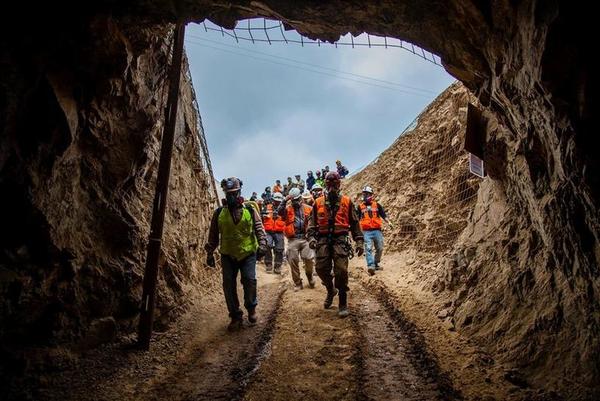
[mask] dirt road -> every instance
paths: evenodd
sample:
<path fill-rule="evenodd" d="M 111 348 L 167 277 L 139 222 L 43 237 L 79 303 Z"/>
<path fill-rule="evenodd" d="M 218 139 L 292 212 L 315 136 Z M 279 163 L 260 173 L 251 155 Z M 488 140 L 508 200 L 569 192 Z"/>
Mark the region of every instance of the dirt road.
<path fill-rule="evenodd" d="M 337 308 L 323 309 L 324 289 L 319 283 L 316 288 L 294 292 L 288 275 L 281 277 L 262 273 L 263 267 L 259 266 L 260 323 L 236 333 L 226 333 L 227 317 L 222 300 L 216 299 L 196 305 L 176 328 L 156 336 L 150 353 L 128 351 L 118 346 L 107 347 L 96 351 L 80 361 L 75 369 L 70 369 L 48 378 L 48 384 L 37 399 L 86 400 L 328 400 L 447 400 L 460 399 L 449 378 L 441 372 L 435 359 L 430 354 L 419 331 L 379 295 L 368 289 L 360 278 L 352 278 L 350 297 L 351 316 L 345 319 L 337 318 Z"/>

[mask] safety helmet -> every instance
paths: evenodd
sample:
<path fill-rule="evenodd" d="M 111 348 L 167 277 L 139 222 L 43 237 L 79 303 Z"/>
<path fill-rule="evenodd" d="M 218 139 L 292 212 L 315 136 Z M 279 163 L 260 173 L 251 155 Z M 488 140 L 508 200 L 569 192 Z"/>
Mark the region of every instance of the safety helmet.
<path fill-rule="evenodd" d="M 302 196 L 302 194 L 299 188 L 292 188 L 289 192 L 289 194 L 292 200 L 296 200 L 301 198 Z"/>
<path fill-rule="evenodd" d="M 365 192 L 371 194 L 373 194 L 373 190 L 370 186 L 366 185 L 368 186 L 364 186 L 362 190 L 363 194 Z"/>
<path fill-rule="evenodd" d="M 341 164 L 341 161 L 340 160 L 336 160 L 336 164 Z"/>
<path fill-rule="evenodd" d="M 312 186 L 311 191 L 319 190 L 323 190 L 323 187 L 318 183 L 316 183 Z"/>
<path fill-rule="evenodd" d="M 312 196 L 310 192 L 306 191 L 302 194 L 302 198 L 305 200 L 313 199 L 312 198 Z"/>
<path fill-rule="evenodd" d="M 340 185 L 340 178 L 341 180 L 339 173 L 335 171 L 331 171 L 325 176 L 326 186 L 328 190 L 333 189 L 331 188 L 339 189 Z"/>
<path fill-rule="evenodd" d="M 241 180 L 236 177 L 230 177 L 221 181 L 221 187 L 225 193 L 240 191 L 243 184 Z"/>
<path fill-rule="evenodd" d="M 260 205 L 262 205 L 264 203 L 264 199 L 260 198 L 255 201 Z"/>
<path fill-rule="evenodd" d="M 273 201 L 282 202 L 284 201 L 284 196 L 280 192 L 276 192 L 272 197 Z"/>

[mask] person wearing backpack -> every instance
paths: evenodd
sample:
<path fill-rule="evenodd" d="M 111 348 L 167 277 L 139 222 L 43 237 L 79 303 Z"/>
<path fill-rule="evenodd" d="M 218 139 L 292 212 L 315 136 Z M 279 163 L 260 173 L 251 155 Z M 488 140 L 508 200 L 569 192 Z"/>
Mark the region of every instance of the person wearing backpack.
<path fill-rule="evenodd" d="M 240 271 L 244 295 L 244 305 L 248 313 L 248 321 L 252 324 L 257 322 L 256 308 L 257 298 L 256 261 L 266 254 L 267 248 L 266 235 L 259 212 L 251 206 L 246 206 L 241 195 L 242 181 L 235 177 L 231 177 L 221 181 L 221 186 L 226 196 L 226 206 L 217 208 L 212 217 L 209 231 L 208 240 L 205 246 L 207 254 L 206 264 L 213 269 L 216 265 L 213 253 L 218 246 L 221 257 L 221 263 L 224 295 L 231 320 L 227 330 L 232 331 L 240 329 L 243 325 L 243 313 L 240 307 L 237 292 L 237 276 Z"/>

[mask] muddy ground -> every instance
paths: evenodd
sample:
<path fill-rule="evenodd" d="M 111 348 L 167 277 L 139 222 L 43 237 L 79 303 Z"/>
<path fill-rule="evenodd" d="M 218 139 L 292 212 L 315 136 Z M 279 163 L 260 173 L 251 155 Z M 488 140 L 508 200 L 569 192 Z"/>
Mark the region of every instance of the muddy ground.
<path fill-rule="evenodd" d="M 150 352 L 134 351 L 128 345 L 129 340 L 99 349 L 71 362 L 64 370 L 44 377 L 43 386 L 34 397 L 40 400 L 398 400 L 468 400 L 547 399 L 533 389 L 523 389 L 506 378 L 510 376 L 490 358 L 456 333 L 451 324 L 438 316 L 438 300 L 433 299 L 430 293 L 421 291 L 402 254 L 387 256 L 384 270 L 371 277 L 365 273 L 363 260 L 352 260 L 351 267 L 350 318 L 337 318 L 337 308 L 323 310 L 324 288 L 319 284 L 316 288 L 293 292 L 289 274 L 279 276 L 264 274 L 264 266 L 259 265 L 259 323 L 235 333 L 226 332 L 228 320 L 223 300 L 219 297 L 197 300 L 187 314 L 170 330 L 155 335 Z"/>

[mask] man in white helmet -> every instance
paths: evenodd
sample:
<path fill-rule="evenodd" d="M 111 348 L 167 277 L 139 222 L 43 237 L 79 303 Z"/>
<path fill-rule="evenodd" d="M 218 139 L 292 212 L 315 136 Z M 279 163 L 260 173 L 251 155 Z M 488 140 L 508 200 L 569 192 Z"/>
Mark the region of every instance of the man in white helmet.
<path fill-rule="evenodd" d="M 279 192 L 275 192 L 272 197 L 272 204 L 268 204 L 263 207 L 263 223 L 267 236 L 268 248 L 264 259 L 265 261 L 267 273 L 281 274 L 281 266 L 283 261 L 284 243 L 284 237 L 285 223 L 282 217 L 277 214 L 278 207 L 284 202 L 284 196 Z"/>
<path fill-rule="evenodd" d="M 300 260 L 302 258 L 305 272 L 310 288 L 314 288 L 315 282 L 313 277 L 314 261 L 314 250 L 310 248 L 308 242 L 305 238 L 306 231 L 312 208 L 303 202 L 302 193 L 299 188 L 292 188 L 289 194 L 286 198 L 286 203 L 281 205 L 278 210 L 278 214 L 285 220 L 285 228 L 284 233 L 288 240 L 287 259 L 290 265 L 293 280 L 295 285 L 294 290 L 297 291 L 303 289 L 303 284 L 299 268 Z"/>
<path fill-rule="evenodd" d="M 367 185 L 362 189 L 362 199 L 357 208 L 360 220 L 360 225 L 364 235 L 365 256 L 366 258 L 368 273 L 372 275 L 378 270 L 382 270 L 381 259 L 384 247 L 383 235 L 381 230 L 383 221 L 392 227 L 392 223 L 387 219 L 385 211 L 381 204 L 375 201 L 373 194 L 373 189 Z M 373 255 L 373 246 L 375 249 L 375 255 Z"/>
<path fill-rule="evenodd" d="M 311 194 L 312 194 L 314 200 L 318 199 L 319 197 L 323 195 L 323 188 L 321 184 L 317 183 L 315 183 L 312 188 L 311 190 Z"/>

